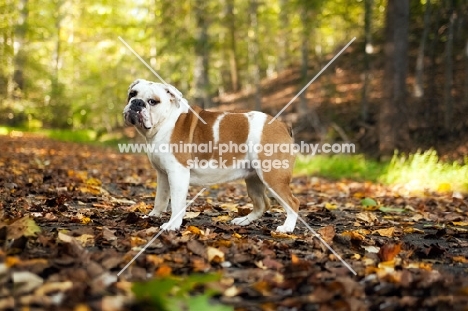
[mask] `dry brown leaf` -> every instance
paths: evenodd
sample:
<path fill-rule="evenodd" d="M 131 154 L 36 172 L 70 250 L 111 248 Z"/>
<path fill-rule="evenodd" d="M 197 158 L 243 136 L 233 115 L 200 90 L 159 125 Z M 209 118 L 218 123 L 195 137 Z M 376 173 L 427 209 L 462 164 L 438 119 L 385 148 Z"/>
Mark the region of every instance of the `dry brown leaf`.
<path fill-rule="evenodd" d="M 464 263 L 468 263 L 468 259 L 464 256 L 456 256 L 452 257 L 452 260 L 455 262 Z"/>
<path fill-rule="evenodd" d="M 382 262 L 392 261 L 395 257 L 395 256 L 399 254 L 401 250 L 401 243 L 398 244 L 390 243 L 382 246 L 379 251 L 378 254 L 379 257 Z"/>
<path fill-rule="evenodd" d="M 395 232 L 395 227 L 388 227 L 390 228 L 385 228 L 376 230 L 372 232 L 373 234 L 377 233 L 381 236 L 388 237 L 393 237 Z"/>
<path fill-rule="evenodd" d="M 335 235 L 335 228 L 333 225 L 329 225 L 327 226 L 322 228 L 317 231 L 325 241 L 326 242 L 329 244 L 331 244 Z"/>
<path fill-rule="evenodd" d="M 378 220 L 374 213 L 368 212 L 361 212 L 356 215 L 356 219 L 359 221 L 365 222 L 367 224 L 373 224 L 378 221 Z"/>
<path fill-rule="evenodd" d="M 185 217 L 184 215 L 184 219 L 189 219 L 198 217 L 200 214 L 200 212 L 186 212 Z"/>

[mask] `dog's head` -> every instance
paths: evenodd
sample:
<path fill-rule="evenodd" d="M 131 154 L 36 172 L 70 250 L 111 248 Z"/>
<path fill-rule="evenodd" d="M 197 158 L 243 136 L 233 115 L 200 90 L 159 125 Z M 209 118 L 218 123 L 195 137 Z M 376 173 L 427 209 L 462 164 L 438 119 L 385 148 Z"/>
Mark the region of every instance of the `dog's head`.
<path fill-rule="evenodd" d="M 127 103 L 123 112 L 126 125 L 134 125 L 139 132 L 145 136 L 151 136 L 155 134 L 157 130 L 171 113 L 179 108 L 183 99 L 181 92 L 171 85 L 153 82 L 141 79 L 136 79 L 129 87 L 128 92 Z"/>

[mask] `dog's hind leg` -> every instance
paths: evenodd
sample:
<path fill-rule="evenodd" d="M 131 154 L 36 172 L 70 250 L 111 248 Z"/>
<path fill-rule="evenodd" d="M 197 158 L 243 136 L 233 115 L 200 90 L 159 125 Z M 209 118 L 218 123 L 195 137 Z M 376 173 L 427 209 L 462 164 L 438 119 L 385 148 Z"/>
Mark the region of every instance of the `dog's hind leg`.
<path fill-rule="evenodd" d="M 285 210 L 287 214 L 287 218 L 282 226 L 277 227 L 276 231 L 281 232 L 291 232 L 295 229 L 298 213 L 300 203 L 298 199 L 293 195 L 291 190 L 289 186 L 291 180 L 291 176 L 289 172 L 285 171 L 280 172 L 278 170 L 275 175 L 269 174 L 264 174 L 264 180 L 267 186 L 271 193 L 275 198 L 282 206 Z"/>
<path fill-rule="evenodd" d="M 245 180 L 248 194 L 251 199 L 253 203 L 253 209 L 251 213 L 244 217 L 239 217 L 232 220 L 232 224 L 239 225 L 247 225 L 261 217 L 265 211 L 269 209 L 270 205 L 269 200 L 265 193 L 266 187 L 257 175 L 253 175 L 255 176 L 250 177 Z"/>

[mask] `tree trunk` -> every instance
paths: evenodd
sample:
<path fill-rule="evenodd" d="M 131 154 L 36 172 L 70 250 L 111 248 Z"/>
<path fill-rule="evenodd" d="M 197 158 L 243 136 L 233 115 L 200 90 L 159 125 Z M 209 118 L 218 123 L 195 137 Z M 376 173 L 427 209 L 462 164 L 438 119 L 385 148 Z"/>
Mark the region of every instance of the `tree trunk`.
<path fill-rule="evenodd" d="M 301 45 L 301 88 L 308 83 L 308 71 L 309 63 L 308 65 L 309 51 L 309 47 L 310 25 L 310 20 L 309 15 L 310 13 L 306 7 L 303 7 L 300 14 L 302 26 Z M 306 90 L 300 94 L 300 100 L 299 111 L 300 115 L 305 115 L 309 112 L 308 105 L 307 94 L 307 90 Z"/>
<path fill-rule="evenodd" d="M 26 39 L 28 27 L 28 18 L 29 13 L 28 8 L 28 0 L 20 0 L 19 3 L 20 12 L 20 16 L 17 24 L 15 28 L 15 46 L 14 69 L 13 77 L 14 87 L 14 97 L 19 98 L 23 97 L 25 92 L 25 82 L 24 71 L 26 64 L 27 57 L 25 49 Z"/>
<path fill-rule="evenodd" d="M 257 0 L 250 0 L 249 11 L 249 20 L 250 24 L 249 31 L 249 52 L 250 64 L 252 80 L 254 86 L 255 92 L 255 104 L 254 109 L 260 112 L 261 108 L 261 94 L 260 75 L 259 60 L 258 27 L 258 4 Z"/>
<path fill-rule="evenodd" d="M 239 73 L 238 62 L 238 58 L 236 44 L 236 28 L 234 10 L 234 0 L 226 0 L 226 14 L 227 22 L 229 29 L 229 61 L 230 69 L 231 83 L 232 91 L 237 92 L 240 88 Z"/>
<path fill-rule="evenodd" d="M 198 105 L 204 108 L 208 108 L 212 107 L 211 99 L 209 95 L 210 84 L 209 81 L 209 52 L 208 31 L 208 27 L 206 7 L 206 2 L 202 0 L 197 0 L 195 3 L 196 25 L 196 33 L 195 53 L 196 55 L 194 75 L 195 81 L 195 100 Z"/>
<path fill-rule="evenodd" d="M 289 25 L 287 9 L 288 0 L 280 0 L 280 10 L 279 17 L 280 29 L 277 40 L 278 44 L 277 72 L 280 72 L 288 66 L 287 62 L 288 58 L 288 52 L 289 42 L 288 38 L 289 34 L 288 30 Z"/>
<path fill-rule="evenodd" d="M 425 47 L 430 26 L 431 0 L 427 0 L 425 8 L 424 19 L 424 28 L 418 52 L 416 63 L 415 82 L 413 95 L 417 98 L 421 98 L 424 94 L 423 75 L 424 69 L 424 65 Z"/>
<path fill-rule="evenodd" d="M 386 61 L 385 63 L 382 89 L 384 90 L 384 96 L 379 115 L 379 149 L 382 159 L 392 155 L 395 149 L 406 147 L 410 140 L 407 116 L 408 109 L 406 103 L 406 81 L 408 62 L 408 39 L 409 17 L 409 0 L 388 0 L 387 7 L 384 52 Z"/>
<path fill-rule="evenodd" d="M 465 60 L 465 75 L 464 92 L 465 92 L 464 105 L 466 107 L 468 107 L 468 38 L 466 41 L 464 54 Z"/>
<path fill-rule="evenodd" d="M 444 124 L 445 130 L 449 131 L 452 127 L 453 113 L 453 102 L 451 93 L 453 84 L 453 40 L 454 24 L 456 13 L 454 9 L 454 5 L 453 0 L 449 0 L 449 22 L 447 32 L 447 38 L 445 46 L 445 66 L 444 89 L 444 105 L 445 109 L 444 118 Z"/>
<path fill-rule="evenodd" d="M 365 10 L 365 15 L 364 36 L 365 40 L 364 63 L 364 72 L 362 93 L 361 108 L 361 118 L 364 123 L 368 120 L 368 101 L 370 85 L 369 86 L 370 78 L 370 55 L 373 49 L 372 47 L 372 43 L 371 22 L 372 14 L 373 0 L 364 0 Z"/>

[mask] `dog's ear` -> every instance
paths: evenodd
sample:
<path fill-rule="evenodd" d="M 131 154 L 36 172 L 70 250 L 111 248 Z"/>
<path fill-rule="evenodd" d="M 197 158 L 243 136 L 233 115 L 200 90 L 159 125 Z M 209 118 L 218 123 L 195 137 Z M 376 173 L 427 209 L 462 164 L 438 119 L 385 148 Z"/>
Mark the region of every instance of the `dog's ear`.
<path fill-rule="evenodd" d="M 180 103 L 183 98 L 182 94 L 178 89 L 171 85 L 167 84 L 164 87 L 166 91 L 169 95 L 171 100 L 177 107 L 178 108 L 180 107 Z"/>

